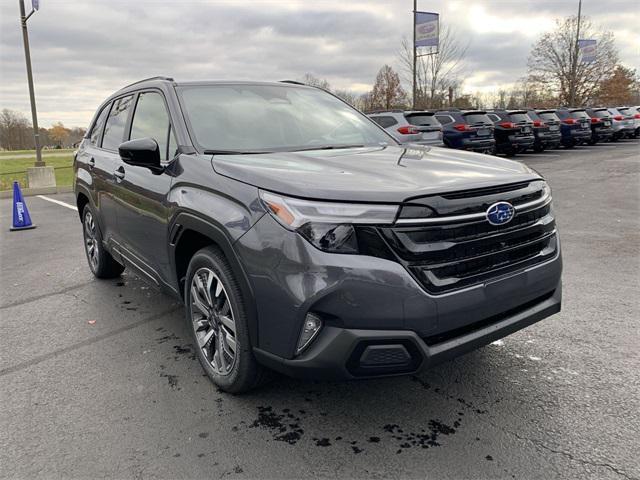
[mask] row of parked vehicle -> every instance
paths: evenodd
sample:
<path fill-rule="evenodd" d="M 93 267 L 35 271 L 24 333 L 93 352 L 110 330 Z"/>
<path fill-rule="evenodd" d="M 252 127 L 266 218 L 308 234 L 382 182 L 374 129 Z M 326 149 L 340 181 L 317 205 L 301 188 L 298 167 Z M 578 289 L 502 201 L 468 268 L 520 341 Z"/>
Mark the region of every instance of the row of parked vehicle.
<path fill-rule="evenodd" d="M 431 111 L 415 111 L 391 110 L 368 112 L 369 117 L 402 143 L 414 143 L 447 147 L 510 156 L 530 150 L 540 152 L 550 148 L 572 148 L 577 145 L 596 143 L 640 136 L 640 106 L 628 107 L 574 108 L 506 110 L 498 109 L 485 111 L 455 109 Z"/>

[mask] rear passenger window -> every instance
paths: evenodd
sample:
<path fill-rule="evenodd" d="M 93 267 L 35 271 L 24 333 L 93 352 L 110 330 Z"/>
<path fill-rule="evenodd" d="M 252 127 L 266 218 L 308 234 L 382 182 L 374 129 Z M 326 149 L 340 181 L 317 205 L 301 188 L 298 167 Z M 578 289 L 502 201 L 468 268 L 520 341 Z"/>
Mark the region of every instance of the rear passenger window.
<path fill-rule="evenodd" d="M 372 117 L 372 119 L 382 127 L 387 128 L 397 124 L 398 122 L 393 117 L 389 116 L 379 116 L 377 117 Z"/>
<path fill-rule="evenodd" d="M 117 150 L 119 146 L 124 140 L 125 128 L 133 96 L 128 96 L 114 101 L 114 102 L 106 122 L 105 130 L 102 143 L 102 148 L 109 150 Z"/>
<path fill-rule="evenodd" d="M 91 131 L 90 138 L 90 143 L 95 146 L 100 146 L 100 139 L 105 121 L 108 114 L 110 105 L 106 105 L 101 111 L 96 120 Z"/>
<path fill-rule="evenodd" d="M 171 125 L 169 115 L 163 98 L 160 93 L 153 92 L 141 93 L 138 99 L 133 118 L 130 139 L 148 138 L 152 138 L 158 143 L 160 150 L 160 156 L 162 161 L 166 161 L 174 157 L 175 151 L 175 140 L 171 139 L 173 134 L 171 130 Z M 170 151 L 170 144 L 172 145 L 173 151 Z"/>

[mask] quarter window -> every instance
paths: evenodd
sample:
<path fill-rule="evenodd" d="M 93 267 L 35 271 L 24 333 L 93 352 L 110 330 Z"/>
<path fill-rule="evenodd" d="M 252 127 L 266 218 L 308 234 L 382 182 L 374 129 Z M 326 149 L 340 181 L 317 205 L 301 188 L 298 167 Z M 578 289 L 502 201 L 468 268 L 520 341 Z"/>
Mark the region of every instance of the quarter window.
<path fill-rule="evenodd" d="M 130 139 L 148 138 L 152 138 L 157 142 L 160 149 L 160 154 L 161 160 L 166 161 L 174 157 L 176 148 L 168 112 L 166 108 L 164 100 L 160 93 L 149 92 L 145 93 L 141 93 L 138 99 L 133 118 Z"/>
<path fill-rule="evenodd" d="M 114 101 L 105 126 L 105 130 L 102 144 L 102 148 L 109 150 L 117 150 L 119 146 L 124 140 L 124 134 L 128 116 L 132 101 L 133 96 L 127 96 Z"/>
<path fill-rule="evenodd" d="M 95 146 L 99 146 L 100 142 L 100 139 L 105 121 L 109 111 L 109 104 L 102 109 L 97 118 L 95 122 L 91 131 L 90 138 L 90 143 Z"/>

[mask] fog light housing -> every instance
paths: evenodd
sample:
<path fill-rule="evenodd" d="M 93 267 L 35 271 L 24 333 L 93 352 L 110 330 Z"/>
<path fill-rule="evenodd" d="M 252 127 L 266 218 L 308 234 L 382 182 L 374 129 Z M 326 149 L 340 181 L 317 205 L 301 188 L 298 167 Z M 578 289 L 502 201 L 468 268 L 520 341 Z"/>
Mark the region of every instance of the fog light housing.
<path fill-rule="evenodd" d="M 313 313 L 308 313 L 305 317 L 304 325 L 299 338 L 296 351 L 296 355 L 300 354 L 312 341 L 318 334 L 322 327 L 322 322 L 321 318 L 317 315 Z"/>

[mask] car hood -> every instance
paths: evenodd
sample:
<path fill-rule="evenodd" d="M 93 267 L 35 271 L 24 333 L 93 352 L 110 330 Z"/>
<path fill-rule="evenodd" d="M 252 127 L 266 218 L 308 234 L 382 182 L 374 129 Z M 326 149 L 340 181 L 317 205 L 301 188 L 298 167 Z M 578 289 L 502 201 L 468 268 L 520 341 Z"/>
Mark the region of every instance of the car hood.
<path fill-rule="evenodd" d="M 520 163 L 492 156 L 444 148 L 411 146 L 389 146 L 381 147 L 234 155 L 214 155 L 211 160 L 214 170 L 219 174 L 270 191 L 303 198 L 350 201 L 399 203 L 413 197 L 505 184 L 540 178 L 533 170 Z"/>

